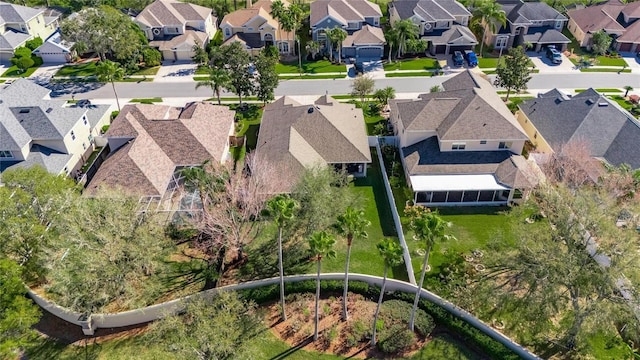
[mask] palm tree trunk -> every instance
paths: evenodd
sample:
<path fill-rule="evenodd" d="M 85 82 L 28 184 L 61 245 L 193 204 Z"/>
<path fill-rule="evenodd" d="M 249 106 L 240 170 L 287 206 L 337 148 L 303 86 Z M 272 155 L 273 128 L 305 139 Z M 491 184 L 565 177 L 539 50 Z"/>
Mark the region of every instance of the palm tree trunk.
<path fill-rule="evenodd" d="M 301 59 L 301 48 L 299 36 L 298 38 L 294 32 L 294 37 L 296 38 L 298 55 L 299 71 L 300 74 L 302 74 Z"/>
<path fill-rule="evenodd" d="M 216 88 L 215 93 L 217 97 L 218 106 L 219 105 L 221 105 L 221 102 L 220 89 L 217 89 Z"/>
<path fill-rule="evenodd" d="M 118 110 L 119 111 L 121 110 L 117 93 L 115 88 L 115 84 L 113 80 L 111 82 L 114 93 L 116 99 Z"/>
<path fill-rule="evenodd" d="M 278 259 L 279 263 L 280 285 L 281 309 L 282 307 L 282 320 L 286 322 L 287 318 L 285 308 L 285 301 L 284 280 L 283 261 L 282 238 L 282 227 L 279 227 L 278 232 L 278 251 L 279 255 Z"/>
<path fill-rule="evenodd" d="M 382 287 L 381 288 L 379 297 L 374 317 L 373 324 L 372 336 L 371 345 L 373 346 L 377 345 L 376 344 L 377 320 L 382 302 L 385 290 L 387 277 L 388 267 L 389 266 L 385 264 Z"/>
<path fill-rule="evenodd" d="M 338 61 L 340 65 L 341 63 L 341 54 L 342 42 L 339 42 L 338 47 Z"/>
<path fill-rule="evenodd" d="M 511 88 L 507 88 L 507 92 L 505 100 L 505 102 L 508 102 L 510 94 Z"/>
<path fill-rule="evenodd" d="M 393 46 L 390 44 L 389 48 L 388 61 L 390 63 L 391 63 L 392 57 Z"/>
<path fill-rule="evenodd" d="M 417 309 L 423 282 L 425 277 L 431 246 L 429 245 L 427 248 L 425 256 L 422 267 L 420 279 L 417 285 L 415 298 L 410 318 L 409 327 L 411 331 L 414 331 L 415 315 Z"/>
<path fill-rule="evenodd" d="M 319 312 L 319 307 L 320 285 L 320 279 L 321 261 L 322 260 L 318 259 L 317 269 L 316 288 L 315 310 L 315 323 L 313 341 L 317 341 L 318 337 Z"/>
<path fill-rule="evenodd" d="M 483 57 L 483 46 L 485 41 L 486 33 L 486 27 L 483 27 L 483 33 L 481 41 L 481 45 L 479 57 Z"/>
<path fill-rule="evenodd" d="M 348 235 L 348 244 L 346 260 L 345 273 L 344 283 L 343 298 L 343 322 L 348 320 L 347 297 L 348 299 L 348 284 L 350 259 L 352 240 L 351 235 Z"/>

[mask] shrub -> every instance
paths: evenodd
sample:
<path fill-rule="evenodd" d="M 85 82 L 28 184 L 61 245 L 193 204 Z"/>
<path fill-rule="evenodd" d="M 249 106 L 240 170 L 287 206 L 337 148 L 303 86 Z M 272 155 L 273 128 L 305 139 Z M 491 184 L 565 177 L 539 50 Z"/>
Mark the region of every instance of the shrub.
<path fill-rule="evenodd" d="M 22 72 L 26 71 L 26 70 L 34 65 L 34 61 L 29 57 L 20 57 L 18 58 L 11 58 L 11 62 Z"/>
<path fill-rule="evenodd" d="M 117 111 L 113 111 L 110 115 L 110 120 L 112 121 L 118 116 L 119 112 L 120 111 L 115 110 Z"/>
<path fill-rule="evenodd" d="M 42 38 L 38 37 L 35 38 L 30 40 L 29 40 L 25 43 L 25 47 L 31 50 L 32 51 L 34 50 L 43 44 L 43 42 Z"/>
<path fill-rule="evenodd" d="M 38 56 L 32 55 L 31 58 L 34 62 L 35 63 L 31 66 L 34 67 L 38 67 L 42 65 L 43 64 L 43 60 L 42 58 Z"/>
<path fill-rule="evenodd" d="M 157 49 L 153 48 L 144 48 L 142 51 L 142 56 L 146 67 L 152 67 L 161 65 L 162 56 L 161 54 Z"/>
<path fill-rule="evenodd" d="M 103 134 L 107 132 L 110 126 L 111 125 L 104 125 L 103 127 L 102 125 L 101 132 L 102 134 L 103 132 Z"/>
<path fill-rule="evenodd" d="M 404 325 L 395 325 L 387 331 L 387 336 L 381 340 L 378 344 L 378 348 L 385 353 L 390 354 L 397 353 L 406 350 L 416 342 L 415 334 Z"/>
<path fill-rule="evenodd" d="M 384 324 L 391 328 L 397 324 L 408 325 L 412 306 L 410 303 L 400 300 L 389 300 L 383 303 L 380 313 L 380 317 L 384 322 Z M 434 319 L 422 309 L 418 309 L 416 312 L 415 323 L 414 321 L 415 330 L 422 336 L 428 336 L 435 327 Z"/>
<path fill-rule="evenodd" d="M 401 184 L 402 186 L 401 179 L 397 176 L 394 175 L 389 177 L 389 182 L 391 187 L 395 189 L 400 188 Z"/>
<path fill-rule="evenodd" d="M 24 58 L 22 57 L 30 58 L 32 54 L 32 50 L 26 47 L 19 47 L 14 50 L 14 57 L 19 58 Z"/>

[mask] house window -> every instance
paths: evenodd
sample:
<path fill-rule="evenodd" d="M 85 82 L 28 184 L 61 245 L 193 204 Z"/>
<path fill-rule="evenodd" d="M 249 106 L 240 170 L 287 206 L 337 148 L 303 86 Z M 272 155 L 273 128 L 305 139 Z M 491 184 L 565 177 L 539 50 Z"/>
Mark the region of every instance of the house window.
<path fill-rule="evenodd" d="M 227 37 L 231 36 L 231 32 L 229 28 L 226 28 L 225 31 L 225 36 Z"/>
<path fill-rule="evenodd" d="M 12 152 L 10 151 L 0 151 L 0 158 L 12 158 L 13 156 L 12 157 Z"/>
<path fill-rule="evenodd" d="M 486 140 L 482 140 L 481 139 L 480 144 L 483 145 L 487 144 L 487 141 Z"/>
<path fill-rule="evenodd" d="M 279 42 L 278 45 L 280 53 L 288 53 L 289 51 L 289 43 L 287 42 Z"/>
<path fill-rule="evenodd" d="M 249 31 L 253 31 L 255 29 L 253 27 L 249 27 L 248 29 Z"/>
<path fill-rule="evenodd" d="M 90 133 L 88 136 L 88 139 L 89 143 L 93 143 L 93 137 Z"/>
<path fill-rule="evenodd" d="M 76 138 L 74 131 L 71 131 L 70 135 L 71 135 L 72 140 L 75 140 Z"/>
<path fill-rule="evenodd" d="M 563 21 L 557 20 L 556 20 L 555 25 L 555 29 L 557 30 L 561 30 L 563 26 Z"/>
<path fill-rule="evenodd" d="M 353 29 L 355 29 L 359 27 L 359 23 L 357 22 L 349 22 L 348 24 L 348 28 Z"/>
<path fill-rule="evenodd" d="M 498 48 L 503 48 L 507 46 L 508 38 L 509 37 L 497 37 L 496 39 L 496 43 L 495 47 Z"/>
<path fill-rule="evenodd" d="M 523 192 L 519 189 L 514 189 L 513 195 L 513 199 L 522 199 L 523 197 Z"/>
<path fill-rule="evenodd" d="M 85 114 L 82 119 L 83 120 L 83 124 L 88 126 L 88 122 Z"/>
<path fill-rule="evenodd" d="M 499 149 L 510 149 L 512 146 L 512 142 L 500 142 L 499 145 Z"/>
<path fill-rule="evenodd" d="M 522 27 L 518 27 L 517 29 L 516 27 L 515 35 L 519 35 L 521 34 L 523 29 Z"/>
<path fill-rule="evenodd" d="M 452 150 L 464 150 L 466 147 L 466 143 L 453 143 L 452 146 Z"/>
<path fill-rule="evenodd" d="M 85 144 L 84 141 L 82 145 L 84 150 L 86 150 L 87 146 L 86 147 L 86 142 Z"/>

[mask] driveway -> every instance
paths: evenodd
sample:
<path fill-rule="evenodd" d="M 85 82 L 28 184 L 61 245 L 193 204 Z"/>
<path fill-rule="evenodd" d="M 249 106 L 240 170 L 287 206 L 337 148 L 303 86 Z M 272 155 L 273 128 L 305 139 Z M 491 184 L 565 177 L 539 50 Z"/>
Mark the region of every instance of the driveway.
<path fill-rule="evenodd" d="M 192 81 L 194 76 L 197 65 L 191 62 L 181 62 L 165 61 L 160 68 L 157 73 L 155 77 L 154 82 L 177 82 Z"/>
<path fill-rule="evenodd" d="M 536 53 L 538 52 L 527 52 L 527 54 L 530 58 L 533 63 L 540 73 L 578 73 L 580 72 L 572 62 L 562 53 L 562 64 L 554 64 L 546 57 L 544 52 Z"/>

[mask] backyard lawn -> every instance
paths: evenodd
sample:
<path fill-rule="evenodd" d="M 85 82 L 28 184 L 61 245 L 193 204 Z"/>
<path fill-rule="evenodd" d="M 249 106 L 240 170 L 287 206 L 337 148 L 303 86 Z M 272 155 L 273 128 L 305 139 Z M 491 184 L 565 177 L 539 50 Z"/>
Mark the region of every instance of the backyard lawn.
<path fill-rule="evenodd" d="M 97 63 L 93 62 L 86 63 L 77 65 L 66 65 L 59 69 L 55 76 L 68 76 L 72 77 L 79 76 L 90 76 L 95 75 L 96 69 L 96 64 Z"/>
<path fill-rule="evenodd" d="M 409 59 L 405 59 L 384 64 L 384 71 L 403 70 L 424 70 L 439 69 L 438 64 L 436 59 L 426 58 L 413 58 Z"/>
<path fill-rule="evenodd" d="M 309 62 L 303 59 L 302 66 L 302 72 L 308 74 L 329 73 L 333 72 L 340 73 L 346 73 L 346 64 L 333 64 L 327 60 L 321 60 Z M 297 61 L 292 63 L 278 63 L 276 66 L 276 72 L 279 74 L 295 74 L 299 73 L 298 65 Z"/>

